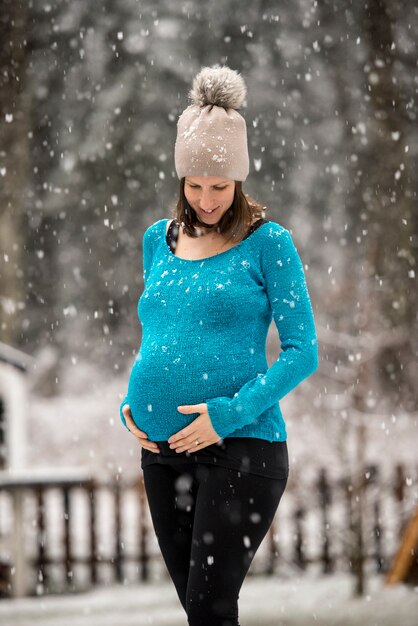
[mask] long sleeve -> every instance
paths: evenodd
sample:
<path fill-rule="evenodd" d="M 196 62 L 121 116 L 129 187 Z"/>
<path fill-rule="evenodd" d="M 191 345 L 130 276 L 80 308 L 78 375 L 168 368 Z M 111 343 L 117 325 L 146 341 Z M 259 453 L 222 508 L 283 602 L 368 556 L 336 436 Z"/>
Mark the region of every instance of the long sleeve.
<path fill-rule="evenodd" d="M 144 233 L 142 243 L 143 276 L 144 288 L 150 272 L 152 262 L 153 250 L 153 237 L 151 227 L 148 227 Z M 122 412 L 123 406 L 128 403 L 128 394 L 126 394 L 120 405 L 120 418 L 125 427 L 129 430 L 127 426 L 126 421 Z"/>
<path fill-rule="evenodd" d="M 313 313 L 307 287 L 302 263 L 289 231 L 278 225 L 271 231 L 271 235 L 261 251 L 261 267 L 264 278 L 264 286 L 271 306 L 272 316 L 279 332 L 281 351 L 277 360 L 265 373 L 260 373 L 237 391 L 232 398 L 226 397 L 213 398 L 206 401 L 210 418 L 214 429 L 222 439 L 239 428 L 251 423 L 267 409 L 275 404 L 318 368 L 318 348 Z"/>

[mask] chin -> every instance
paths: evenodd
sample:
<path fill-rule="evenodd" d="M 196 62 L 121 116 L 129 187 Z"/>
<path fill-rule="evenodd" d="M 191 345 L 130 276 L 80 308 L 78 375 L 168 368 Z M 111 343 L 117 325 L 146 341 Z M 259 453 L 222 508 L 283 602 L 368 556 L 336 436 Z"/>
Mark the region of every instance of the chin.
<path fill-rule="evenodd" d="M 201 218 L 199 213 L 196 210 L 195 214 L 197 223 L 200 224 L 204 225 L 204 226 L 209 228 L 214 226 L 218 223 L 222 216 L 220 216 L 218 220 L 213 222 L 207 223 Z"/>

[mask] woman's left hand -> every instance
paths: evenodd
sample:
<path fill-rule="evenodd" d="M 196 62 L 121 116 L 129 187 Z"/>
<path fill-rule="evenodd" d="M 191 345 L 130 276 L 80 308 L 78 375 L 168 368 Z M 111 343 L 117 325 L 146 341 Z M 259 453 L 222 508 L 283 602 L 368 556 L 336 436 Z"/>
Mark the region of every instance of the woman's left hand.
<path fill-rule="evenodd" d="M 168 441 L 170 448 L 175 449 L 177 453 L 187 451 L 194 452 L 215 443 L 221 439 L 213 428 L 207 409 L 207 403 L 203 403 L 195 405 L 182 405 L 177 407 L 181 413 L 201 413 L 198 417 L 186 427 L 181 430 L 170 437 Z M 196 441 L 199 441 L 199 445 L 196 445 Z"/>

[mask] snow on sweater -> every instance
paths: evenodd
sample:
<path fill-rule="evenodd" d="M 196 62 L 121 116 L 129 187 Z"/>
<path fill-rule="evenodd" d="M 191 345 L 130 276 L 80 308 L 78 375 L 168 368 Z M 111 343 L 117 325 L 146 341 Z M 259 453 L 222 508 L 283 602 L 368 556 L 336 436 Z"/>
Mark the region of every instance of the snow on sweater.
<path fill-rule="evenodd" d="M 120 406 L 120 417 L 126 427 L 126 422 L 122 412 L 123 404 L 129 404 L 133 420 L 151 441 L 164 441 L 198 417 L 199 413 L 183 414 L 177 410 L 177 406 L 206 403 L 213 428 L 220 437 L 252 437 L 274 441 L 285 441 L 287 436 L 279 401 L 318 368 L 318 347 L 312 308 L 308 292 L 302 263 L 288 230 L 275 222 L 266 222 L 234 247 L 215 255 L 197 260 L 183 259 L 173 253 L 166 242 L 166 229 L 168 218 L 163 218 L 148 227 L 143 236 L 143 266 L 144 288 L 138 302 L 138 316 L 142 326 L 142 340 L 130 374 L 127 393 Z M 266 354 L 266 337 L 273 318 L 277 327 L 281 345 L 279 357 L 269 369 Z"/>

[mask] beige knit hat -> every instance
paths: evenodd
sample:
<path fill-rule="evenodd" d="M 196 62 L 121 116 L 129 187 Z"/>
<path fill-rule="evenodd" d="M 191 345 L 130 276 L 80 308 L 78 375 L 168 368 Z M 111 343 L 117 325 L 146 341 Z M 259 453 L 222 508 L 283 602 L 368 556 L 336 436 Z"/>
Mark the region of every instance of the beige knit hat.
<path fill-rule="evenodd" d="M 237 109 L 245 105 L 246 87 L 244 80 L 237 72 L 225 66 L 204 67 L 195 78 L 189 94 L 192 104 L 185 109 L 178 119 L 175 149 L 175 167 L 179 179 L 188 176 L 218 176 L 244 182 L 249 172 L 249 161 L 246 122 Z"/>

